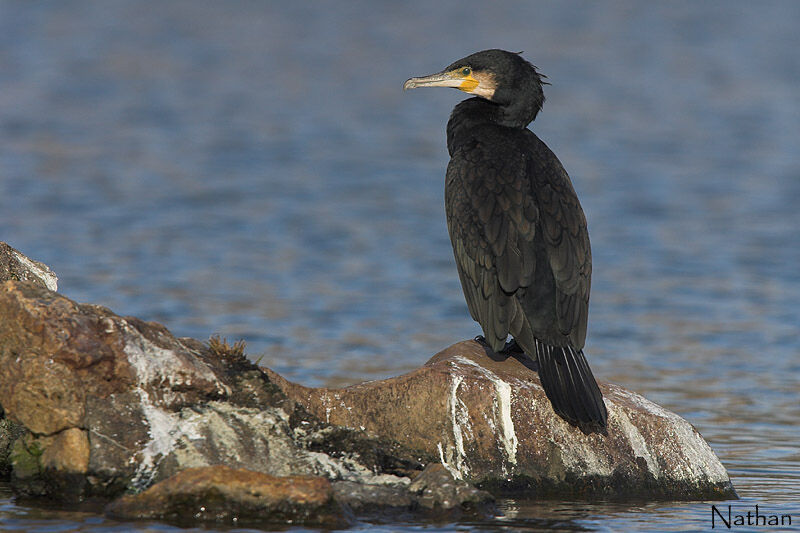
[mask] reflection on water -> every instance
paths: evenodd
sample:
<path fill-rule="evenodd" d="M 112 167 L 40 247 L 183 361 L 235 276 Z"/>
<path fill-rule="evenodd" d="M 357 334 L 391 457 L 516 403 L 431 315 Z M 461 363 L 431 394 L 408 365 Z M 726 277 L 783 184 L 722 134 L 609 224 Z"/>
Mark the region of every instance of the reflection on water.
<path fill-rule="evenodd" d="M 400 89 L 406 77 L 431 72 L 472 51 L 495 46 L 524 51 L 549 77 L 548 100 L 533 129 L 555 150 L 571 174 L 589 218 L 595 265 L 587 352 L 596 375 L 642 393 L 693 422 L 721 456 L 745 502 L 784 509 L 800 518 L 800 429 L 798 402 L 800 298 L 800 155 L 800 114 L 799 3 L 562 3 L 553 4 L 458 2 L 436 4 L 379 2 L 341 4 L 152 2 L 113 1 L 100 4 L 0 3 L 0 237 L 58 272 L 61 292 L 74 299 L 106 304 L 116 312 L 164 322 L 177 334 L 203 338 L 212 333 L 247 340 L 250 354 L 288 377 L 310 385 L 338 385 L 393 375 L 416 367 L 441 348 L 479 333 L 466 311 L 454 267 L 443 216 L 444 124 L 460 94 L 440 90 L 405 96 Z M 458 525 L 465 529 L 531 526 L 548 529 L 690 529 L 708 527 L 709 504 L 599 504 L 519 501 L 503 503 L 504 517 L 490 523 Z M 35 510 L 0 496 L 0 519 L 18 529 L 109 530 L 119 527 L 92 514 L 77 516 Z"/>

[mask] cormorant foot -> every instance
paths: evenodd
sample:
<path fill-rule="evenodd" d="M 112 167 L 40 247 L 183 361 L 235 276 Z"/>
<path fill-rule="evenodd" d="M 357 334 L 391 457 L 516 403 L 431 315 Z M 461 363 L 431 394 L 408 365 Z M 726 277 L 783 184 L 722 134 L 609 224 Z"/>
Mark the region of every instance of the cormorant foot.
<path fill-rule="evenodd" d="M 477 335 L 472 339 L 476 342 L 480 344 L 485 347 L 489 347 L 488 343 L 483 335 Z"/>
<path fill-rule="evenodd" d="M 525 353 L 521 346 L 517 343 L 515 339 L 512 338 L 511 341 L 507 342 L 501 352 L 508 355 L 517 355 Z"/>
<path fill-rule="evenodd" d="M 508 357 L 512 357 L 516 359 L 530 370 L 538 372 L 539 367 L 535 358 L 526 353 L 522 347 L 512 337 L 512 341 L 506 343 L 501 353 Z"/>

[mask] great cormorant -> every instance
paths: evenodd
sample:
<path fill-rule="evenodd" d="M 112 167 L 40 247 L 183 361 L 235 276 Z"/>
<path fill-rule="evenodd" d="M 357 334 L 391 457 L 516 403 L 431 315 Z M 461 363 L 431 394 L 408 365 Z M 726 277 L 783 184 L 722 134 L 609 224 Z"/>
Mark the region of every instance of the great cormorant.
<path fill-rule="evenodd" d="M 556 413 L 585 431 L 606 431 L 607 413 L 601 393 L 582 351 L 586 337 L 591 273 L 591 252 L 585 217 L 567 172 L 552 151 L 527 127 L 541 109 L 544 101 L 542 74 L 519 54 L 495 49 L 478 52 L 457 61 L 435 75 L 407 79 L 403 89 L 423 87 L 452 87 L 477 96 L 456 104 L 447 125 L 447 146 L 451 158 L 446 173 L 445 196 L 447 223 L 462 287 L 470 313 L 483 329 L 485 343 L 497 353 L 509 349 L 514 342 L 528 355 L 536 357 L 542 386 Z M 508 334 L 514 341 L 506 345 Z"/>

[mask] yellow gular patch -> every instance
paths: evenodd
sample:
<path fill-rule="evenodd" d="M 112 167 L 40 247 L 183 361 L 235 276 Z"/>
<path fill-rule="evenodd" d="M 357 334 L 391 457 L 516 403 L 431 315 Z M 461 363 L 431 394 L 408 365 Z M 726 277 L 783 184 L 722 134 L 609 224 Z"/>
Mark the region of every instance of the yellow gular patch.
<path fill-rule="evenodd" d="M 470 74 L 470 75 L 464 78 L 461 84 L 458 88 L 460 90 L 469 93 L 473 92 L 474 89 L 478 87 L 479 81 Z"/>

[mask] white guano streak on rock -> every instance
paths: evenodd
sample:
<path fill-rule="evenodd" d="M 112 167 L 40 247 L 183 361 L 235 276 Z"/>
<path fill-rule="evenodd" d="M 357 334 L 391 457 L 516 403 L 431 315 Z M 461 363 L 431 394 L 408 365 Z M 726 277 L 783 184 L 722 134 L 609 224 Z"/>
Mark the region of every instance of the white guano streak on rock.
<path fill-rule="evenodd" d="M 322 476 L 332 480 L 352 481 L 369 485 L 380 485 L 407 486 L 412 481 L 406 477 L 400 477 L 388 474 L 376 474 L 361 464 L 354 458 L 346 457 L 334 458 L 322 452 L 305 452 L 305 459 L 312 470 L 309 474 Z"/>
<path fill-rule="evenodd" d="M 476 369 L 487 379 L 493 383 L 495 389 L 497 405 L 496 419 L 500 427 L 500 431 L 496 431 L 496 436 L 506 453 L 507 461 L 513 465 L 517 464 L 516 455 L 518 446 L 518 442 L 511 414 L 512 400 L 512 390 L 510 384 L 499 378 L 496 374 L 467 358 L 459 356 L 455 356 L 454 360 L 461 364 L 468 365 Z"/>
<path fill-rule="evenodd" d="M 464 402 L 458 399 L 457 391 L 463 380 L 463 376 L 453 376 L 450 386 L 449 405 L 449 416 L 453 434 L 453 445 L 446 445 L 446 451 L 440 441 L 437 445 L 442 465 L 457 479 L 461 480 L 470 470 L 466 460 L 466 453 L 464 445 L 464 435 L 471 435 L 471 428 L 469 424 L 469 412 Z"/>
<path fill-rule="evenodd" d="M 142 410 L 149 427 L 150 439 L 141 450 L 142 457 L 132 482 L 133 489 L 139 490 L 148 486 L 157 468 L 158 461 L 170 453 L 180 437 L 185 436 L 190 439 L 201 437 L 196 432 L 191 421 L 181 420 L 178 414 L 166 410 L 155 404 L 144 387 L 154 384 L 161 385 L 160 390 L 164 391 L 164 399 L 168 399 L 175 385 L 190 385 L 192 374 L 215 384 L 219 392 L 229 394 L 228 388 L 218 380 L 212 371 L 201 362 L 191 358 L 181 361 L 174 351 L 162 348 L 154 344 L 127 323 L 124 319 L 120 319 L 119 329 L 124 331 L 125 344 L 124 351 L 128 361 L 135 370 L 139 386 L 135 390 L 139 396 Z"/>
<path fill-rule="evenodd" d="M 515 433 L 513 421 L 511 417 L 512 393 L 511 386 L 504 381 L 498 378 L 494 383 L 496 390 L 502 428 L 502 435 L 501 439 L 506 451 L 507 458 L 510 463 L 516 465 L 516 456 L 518 441 Z"/>
<path fill-rule="evenodd" d="M 458 404 L 457 391 L 459 386 L 463 381 L 463 376 L 456 376 L 451 383 L 450 398 L 450 410 L 451 422 L 453 430 L 454 442 L 458 456 L 456 457 L 463 457 L 465 454 L 463 442 L 463 435 L 458 418 Z"/>
<path fill-rule="evenodd" d="M 184 436 L 188 439 L 198 439 L 202 437 L 194 428 L 194 420 L 181 420 L 178 414 L 169 412 L 154 405 L 146 391 L 140 387 L 135 390 L 140 397 L 141 407 L 149 428 L 150 439 L 141 450 L 141 460 L 131 483 L 132 488 L 138 491 L 147 487 L 156 471 L 159 461 L 168 455 L 174 448 L 177 441 Z"/>
<path fill-rule="evenodd" d="M 695 482 L 707 480 L 713 483 L 726 483 L 730 481 L 729 477 L 725 469 L 711 448 L 694 427 L 681 417 L 648 400 L 640 395 L 623 389 L 619 387 L 613 387 L 618 396 L 625 397 L 629 402 L 654 415 L 668 420 L 670 429 L 666 438 L 679 447 L 681 453 L 672 458 L 678 463 L 670 472 L 672 478 L 686 480 Z"/>
<path fill-rule="evenodd" d="M 119 329 L 124 332 L 125 345 L 124 350 L 128 361 L 134 369 L 140 386 L 147 386 L 152 384 L 169 388 L 164 391 L 164 398 L 168 399 L 168 394 L 174 386 L 188 386 L 192 384 L 192 376 L 215 384 L 218 394 L 230 394 L 228 387 L 218 380 L 212 370 L 201 361 L 192 357 L 181 358 L 172 350 L 159 347 L 146 338 L 123 319 L 119 319 Z"/>
<path fill-rule="evenodd" d="M 612 458 L 597 447 L 590 438 L 578 432 L 567 422 L 555 414 L 551 426 L 552 441 L 560 449 L 560 457 L 566 471 L 581 476 L 592 475 L 607 477 L 613 474 Z"/>
<path fill-rule="evenodd" d="M 326 423 L 330 423 L 330 414 L 332 409 L 331 405 L 331 401 L 329 396 L 327 392 L 321 396 L 321 402 L 325 408 L 326 418 Z"/>
<path fill-rule="evenodd" d="M 455 450 L 455 468 L 460 473 L 458 479 L 462 479 L 463 475 L 469 473 L 469 468 L 466 462 L 466 454 L 464 446 L 464 433 L 468 430 L 469 420 L 469 414 L 466 405 L 458 399 L 457 392 L 460 385 L 463 381 L 463 376 L 455 376 L 451 382 L 450 401 L 450 412 L 453 431 Z"/>
<path fill-rule="evenodd" d="M 610 400 L 606 398 L 605 400 L 608 406 L 609 417 L 617 421 L 620 429 L 626 436 L 636 457 L 642 457 L 646 462 L 649 472 L 653 475 L 655 479 L 658 479 L 661 473 L 657 461 L 651 453 L 644 438 L 639 430 L 631 421 L 625 412 Z"/>
<path fill-rule="evenodd" d="M 53 272 L 46 268 L 43 268 L 35 263 L 25 256 L 13 250 L 13 252 L 18 261 L 43 281 L 48 289 L 52 291 L 57 291 L 57 284 L 58 278 Z"/>
<path fill-rule="evenodd" d="M 462 479 L 462 476 L 460 472 L 449 463 L 452 461 L 452 452 L 453 448 L 448 445 L 448 458 L 445 458 L 443 447 L 441 442 L 437 442 L 437 448 L 439 453 L 440 461 L 446 470 L 456 479 Z M 449 457 L 450 461 L 447 461 Z"/>

